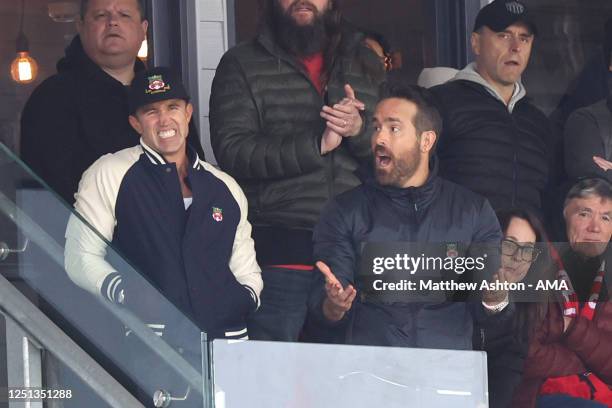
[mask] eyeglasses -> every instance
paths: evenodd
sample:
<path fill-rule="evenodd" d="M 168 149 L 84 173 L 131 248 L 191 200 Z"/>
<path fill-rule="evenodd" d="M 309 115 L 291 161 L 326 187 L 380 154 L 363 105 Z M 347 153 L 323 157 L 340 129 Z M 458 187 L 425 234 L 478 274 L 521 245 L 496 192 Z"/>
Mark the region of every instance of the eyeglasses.
<path fill-rule="evenodd" d="M 506 239 L 501 240 L 501 253 L 507 256 L 514 257 L 519 251 L 519 259 L 525 262 L 532 262 L 536 260 L 541 251 L 533 246 L 528 245 L 522 246 L 512 240 Z"/>

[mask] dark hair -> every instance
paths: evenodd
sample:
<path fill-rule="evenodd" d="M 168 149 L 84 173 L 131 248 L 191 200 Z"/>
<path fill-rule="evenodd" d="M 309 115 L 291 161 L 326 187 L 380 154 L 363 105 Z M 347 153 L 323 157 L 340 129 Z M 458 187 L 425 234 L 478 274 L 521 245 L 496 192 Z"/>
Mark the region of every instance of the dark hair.
<path fill-rule="evenodd" d="M 537 216 L 532 212 L 528 210 L 517 208 L 510 208 L 506 209 L 501 209 L 495 212 L 499 221 L 502 232 L 504 234 L 513 218 L 518 218 L 527 221 L 535 233 L 536 237 L 536 242 L 548 242 L 548 237 L 544 228 L 543 224 Z"/>
<path fill-rule="evenodd" d="M 536 261 L 532 264 L 528 273 L 525 279 L 528 284 L 530 283 L 535 287 L 536 282 L 541 279 L 550 279 L 551 269 L 552 264 L 548 250 L 549 240 L 545 229 L 539 217 L 532 212 L 528 210 L 520 208 L 508 208 L 495 211 L 502 231 L 504 235 L 510 223 L 513 218 L 518 218 L 528 222 L 535 233 L 536 237 L 536 243 L 539 243 L 538 247 L 542 252 Z M 539 294 L 543 297 L 537 302 L 533 302 L 533 299 L 520 299 L 520 292 L 516 304 L 516 309 L 513 324 L 515 337 L 521 342 L 527 342 L 533 335 L 545 317 L 551 297 L 549 292 Z"/>
<path fill-rule="evenodd" d="M 375 41 L 380 45 L 383 50 L 384 54 L 391 54 L 392 48 L 390 42 L 381 34 L 377 32 L 369 30 L 360 29 L 360 30 L 364 37 L 364 39 L 371 39 Z"/>
<path fill-rule="evenodd" d="M 411 85 L 404 81 L 398 78 L 392 78 L 382 83 L 379 92 L 380 97 L 378 102 L 391 98 L 399 98 L 413 103 L 417 106 L 417 111 L 413 120 L 413 124 L 417 132 L 417 137 L 426 131 L 433 131 L 437 134 L 436 143 L 440 136 L 443 128 L 441 114 L 440 116 L 434 96 L 429 90 L 416 85 Z"/>
<path fill-rule="evenodd" d="M 135 0 L 137 4 L 140 15 L 141 16 L 141 20 L 145 20 L 146 18 L 146 14 L 145 12 L 146 8 L 145 4 L 145 0 Z M 80 16 L 82 20 L 83 20 L 87 11 L 88 5 L 90 0 L 81 0 L 80 11 Z"/>
<path fill-rule="evenodd" d="M 596 195 L 604 199 L 612 200 L 612 185 L 605 179 L 597 177 L 588 177 L 580 180 L 571 187 L 566 196 L 564 203 L 564 208 L 568 206 L 570 200 L 577 198 L 585 198 Z"/>
<path fill-rule="evenodd" d="M 363 38 L 361 46 L 366 48 L 373 53 L 376 54 L 376 59 L 374 67 L 370 58 L 364 55 L 359 56 L 358 59 L 366 75 L 371 78 L 381 78 L 375 82 L 381 82 L 384 78 L 385 73 L 391 71 L 393 68 L 391 51 L 392 53 L 392 48 L 391 44 L 382 34 L 372 31 L 356 28 L 355 31 Z M 381 47 L 383 55 L 379 56 L 367 43 L 368 40 L 374 41 Z M 384 72 L 380 73 L 380 68 L 382 67 L 383 71 Z"/>

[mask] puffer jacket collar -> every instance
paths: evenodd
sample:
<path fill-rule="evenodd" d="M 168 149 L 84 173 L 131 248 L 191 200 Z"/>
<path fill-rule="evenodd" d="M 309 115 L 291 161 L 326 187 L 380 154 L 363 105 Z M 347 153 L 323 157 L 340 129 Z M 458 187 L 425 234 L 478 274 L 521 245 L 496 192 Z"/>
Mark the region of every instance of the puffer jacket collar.
<path fill-rule="evenodd" d="M 305 71 L 301 64 L 298 63 L 295 57 L 294 57 L 279 46 L 274 40 L 274 35 L 272 31 L 268 26 L 264 26 L 260 31 L 257 37 L 257 42 L 262 46 L 272 55 L 276 57 L 279 61 L 279 71 L 280 69 L 280 60 L 284 61 L 288 63 L 298 70 L 305 73 Z"/>
<path fill-rule="evenodd" d="M 463 79 L 456 79 L 451 82 L 457 83 L 463 86 L 490 98 L 500 105 L 504 107 L 505 110 L 508 110 L 507 106 L 495 96 L 494 96 L 488 91 L 486 87 L 479 83 Z M 513 114 L 517 107 L 521 106 L 525 103 L 533 104 L 533 99 L 528 95 L 526 95 L 516 102 L 512 111 L 510 114 Z"/>
<path fill-rule="evenodd" d="M 392 186 L 383 186 L 378 183 L 373 175 L 365 181 L 366 186 L 379 192 L 386 196 L 397 206 L 412 209 L 418 213 L 430 206 L 439 194 L 440 185 L 440 181 L 438 177 L 438 160 L 435 155 L 431 157 L 429 165 L 430 169 L 429 175 L 426 181 L 423 185 L 416 187 L 401 188 Z"/>

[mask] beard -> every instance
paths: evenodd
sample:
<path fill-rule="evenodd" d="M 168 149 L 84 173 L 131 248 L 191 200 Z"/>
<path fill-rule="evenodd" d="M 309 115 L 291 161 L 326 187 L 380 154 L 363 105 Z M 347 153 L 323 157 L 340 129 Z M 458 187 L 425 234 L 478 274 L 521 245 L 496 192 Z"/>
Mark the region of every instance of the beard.
<path fill-rule="evenodd" d="M 281 47 L 290 54 L 301 57 L 308 56 L 324 51 L 327 45 L 329 37 L 328 32 L 328 28 L 331 23 L 331 11 L 328 9 L 320 13 L 308 0 L 296 0 L 284 11 L 277 0 L 272 0 L 271 21 L 276 40 Z M 310 24 L 301 25 L 296 22 L 292 16 L 293 10 L 302 5 L 309 5 L 313 13 L 313 18 Z"/>
<path fill-rule="evenodd" d="M 417 171 L 422 160 L 418 145 L 416 145 L 402 156 L 396 158 L 389 150 L 379 145 L 375 147 L 374 167 L 377 182 L 381 185 L 403 188 L 405 182 L 413 176 Z M 384 168 L 378 165 L 377 153 L 383 154 L 388 157 L 390 161 L 390 165 Z"/>

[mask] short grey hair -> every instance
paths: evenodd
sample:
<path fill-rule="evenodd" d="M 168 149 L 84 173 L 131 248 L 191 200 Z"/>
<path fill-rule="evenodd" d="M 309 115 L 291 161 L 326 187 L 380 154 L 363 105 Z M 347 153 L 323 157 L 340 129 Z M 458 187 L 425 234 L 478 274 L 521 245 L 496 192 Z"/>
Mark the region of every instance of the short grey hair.
<path fill-rule="evenodd" d="M 145 12 L 146 10 L 145 0 L 135 0 L 137 4 L 137 6 L 141 16 L 141 20 L 144 21 L 146 18 Z M 83 20 L 86 14 L 88 6 L 90 0 L 81 0 L 80 7 L 80 14 L 81 20 Z"/>
<path fill-rule="evenodd" d="M 564 208 L 566 208 L 572 199 L 581 198 L 586 198 L 594 196 L 598 196 L 603 199 L 612 200 L 612 185 L 607 180 L 600 178 L 586 178 L 579 181 L 571 187 L 566 196 L 564 204 Z"/>

